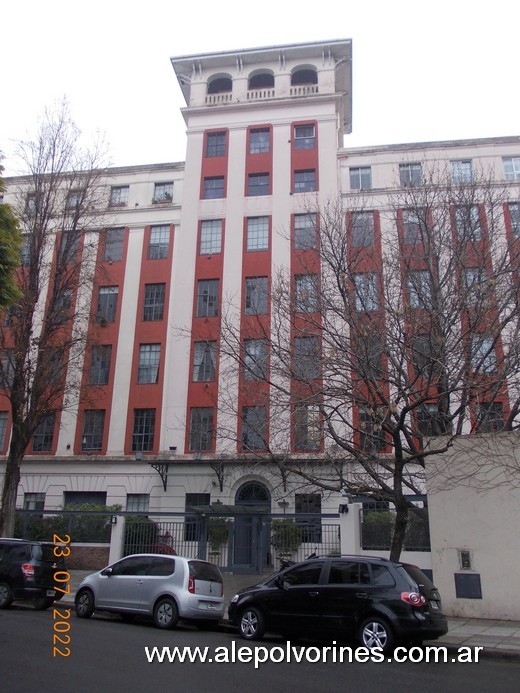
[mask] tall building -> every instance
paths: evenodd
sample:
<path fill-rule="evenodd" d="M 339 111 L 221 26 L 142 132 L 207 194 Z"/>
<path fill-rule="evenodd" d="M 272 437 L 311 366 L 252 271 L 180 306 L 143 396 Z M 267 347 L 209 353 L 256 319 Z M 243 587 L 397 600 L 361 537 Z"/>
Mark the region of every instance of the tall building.
<path fill-rule="evenodd" d="M 383 306 L 391 300 L 380 278 L 394 243 L 399 250 L 402 303 L 417 309 L 430 294 L 423 261 L 415 253 L 425 200 L 414 196 L 434 169 L 456 183 L 492 180 L 486 190 L 499 187 L 507 193 L 493 209 L 501 235 L 512 247 L 520 234 L 520 137 L 353 148 L 343 147 L 352 120 L 351 41 L 339 40 L 176 57 L 171 62 L 186 101 L 186 162 L 111 169 L 105 181 L 104 230 L 90 235 L 97 254 L 88 288 L 83 289 L 90 305 L 89 345 L 83 356 L 80 392 L 73 406 L 49 418 L 36 430 L 24 461 L 18 499 L 20 507 L 55 509 L 73 501 L 119 503 L 128 511 L 181 512 L 219 501 L 224 505 L 313 514 L 337 511 L 340 495 L 307 484 L 303 476 L 284 477 L 276 456 L 293 457 L 301 467 L 329 457 L 336 444 L 323 420 L 317 386 L 314 399 L 302 390 L 302 381 L 322 382 L 323 372 L 311 374 L 315 352 L 333 352 L 317 302 L 326 294 L 321 234 L 327 224 L 325 209 L 334 214 L 343 205 L 347 296 L 355 319 L 342 324 L 392 333 Z M 366 379 L 360 384 L 343 422 L 351 431 L 351 445 L 383 457 L 387 439 L 367 402 Z M 469 433 L 481 426 L 497 427 L 511 411 L 507 388 L 501 388 L 463 423 Z M 488 200 L 462 198 L 452 224 L 489 229 Z M 269 381 L 264 372 L 275 362 L 273 333 L 280 334 L 287 329 L 290 360 L 272 378 L 287 379 L 287 387 Z M 430 434 L 442 418 L 427 391 L 418 428 Z M 12 424 L 8 403 L 0 396 L 0 453 L 7 454 Z M 4 202 L 15 201 L 15 191 L 25 186 L 29 201 L 32 193 L 28 180 L 9 178 Z M 284 275 L 298 319 L 281 312 Z M 488 361 L 497 344 L 488 345 L 484 336 L 475 349 Z M 389 384 L 379 396 L 392 399 Z M 458 223 L 461 208 L 469 218 Z M 478 262 L 467 268 L 477 275 Z M 408 327 L 421 337 L 416 323 Z"/>

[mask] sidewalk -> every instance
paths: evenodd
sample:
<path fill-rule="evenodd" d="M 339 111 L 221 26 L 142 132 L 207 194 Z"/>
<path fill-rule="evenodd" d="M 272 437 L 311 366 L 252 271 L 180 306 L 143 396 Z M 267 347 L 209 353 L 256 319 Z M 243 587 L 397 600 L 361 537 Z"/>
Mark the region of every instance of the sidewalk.
<path fill-rule="evenodd" d="M 443 646 L 450 648 L 467 647 L 484 647 L 479 656 L 496 656 L 520 658 L 520 622 L 487 619 L 449 618 L 449 632 L 443 637 L 427 644 Z M 227 603 L 236 592 L 244 587 L 260 582 L 263 578 L 268 576 L 256 575 L 229 574 L 224 573 L 224 591 Z M 64 597 L 61 602 L 72 605 L 77 588 L 82 579 L 93 571 L 70 570 L 70 576 L 71 594 Z"/>

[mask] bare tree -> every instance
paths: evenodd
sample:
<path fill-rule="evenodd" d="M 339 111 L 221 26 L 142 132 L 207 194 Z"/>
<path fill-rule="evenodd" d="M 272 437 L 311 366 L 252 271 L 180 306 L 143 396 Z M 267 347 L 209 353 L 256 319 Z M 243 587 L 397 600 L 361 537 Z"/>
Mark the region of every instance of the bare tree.
<path fill-rule="evenodd" d="M 393 503 L 396 515 L 390 558 L 399 559 L 414 498 L 425 493 L 424 468 L 428 455 L 448 452 L 456 437 L 469 432 L 511 430 L 517 426 L 520 386 L 520 311 L 517 282 L 519 243 L 507 235 L 504 215 L 510 190 L 477 172 L 471 181 L 454 182 L 447 173 L 424 164 L 421 183 L 400 188 L 375 210 L 368 210 L 353 199 L 307 206 L 306 241 L 301 233 L 289 237 L 294 249 L 291 268 L 281 268 L 270 281 L 271 314 L 237 319 L 237 307 L 232 300 L 224 307 L 220 343 L 222 363 L 241 371 L 237 382 L 223 370 L 222 383 L 234 383 L 229 393 L 219 392 L 220 420 L 233 421 L 224 414 L 232 409 L 239 421 L 239 430 L 219 424 L 219 436 L 240 442 L 238 448 L 276 463 L 282 471 L 321 488 Z"/>
<path fill-rule="evenodd" d="M 94 259 L 95 235 L 90 232 L 100 227 L 100 203 L 105 190 L 102 184 L 104 151 L 103 143 L 99 142 L 89 151 L 80 146 L 80 133 L 71 118 L 67 105 L 64 101 L 55 111 L 45 113 L 35 140 L 20 143 L 18 152 L 27 174 L 15 181 L 19 183 L 17 210 L 24 236 L 18 280 L 22 295 L 5 316 L 5 324 L 0 333 L 0 387 L 10 406 L 12 425 L 11 439 L 6 465 L 0 516 L 0 535 L 13 535 L 17 491 L 22 461 L 33 435 L 58 428 L 61 412 L 73 402 L 78 390 L 79 374 L 87 337 L 87 324 L 90 302 L 88 288 Z"/>

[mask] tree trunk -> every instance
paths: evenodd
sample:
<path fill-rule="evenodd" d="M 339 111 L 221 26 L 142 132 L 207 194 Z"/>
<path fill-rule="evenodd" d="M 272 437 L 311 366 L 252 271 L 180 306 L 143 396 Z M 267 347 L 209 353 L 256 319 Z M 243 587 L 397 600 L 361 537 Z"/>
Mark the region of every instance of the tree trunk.
<path fill-rule="evenodd" d="M 17 453 L 12 447 L 6 462 L 6 467 L 0 513 L 0 536 L 7 537 L 14 537 L 16 503 L 17 493 L 21 475 L 20 470 L 21 462 L 23 455 Z"/>
<path fill-rule="evenodd" d="M 390 553 L 390 560 L 395 561 L 399 561 L 404 542 L 408 521 L 408 507 L 406 503 L 402 501 L 400 502 L 396 502 L 396 516 L 395 520 L 394 531 Z"/>

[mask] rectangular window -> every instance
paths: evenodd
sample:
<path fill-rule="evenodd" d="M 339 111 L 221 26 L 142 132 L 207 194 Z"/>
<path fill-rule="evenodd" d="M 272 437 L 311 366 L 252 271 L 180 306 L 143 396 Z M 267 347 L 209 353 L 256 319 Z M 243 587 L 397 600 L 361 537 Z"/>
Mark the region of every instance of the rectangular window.
<path fill-rule="evenodd" d="M 473 307 L 478 306 L 476 305 L 482 306 L 483 302 L 486 301 L 488 294 L 488 283 L 486 271 L 484 267 L 474 267 L 472 268 L 466 268 L 464 271 L 465 293 L 467 305 Z"/>
<path fill-rule="evenodd" d="M 215 176 L 213 177 L 208 177 L 204 178 L 203 187 L 203 199 L 217 199 L 224 198 L 224 176 Z"/>
<path fill-rule="evenodd" d="M 22 243 L 20 249 L 20 262 L 22 267 L 26 267 L 30 265 L 31 257 L 31 235 L 27 234 L 23 234 Z"/>
<path fill-rule="evenodd" d="M 106 492 L 86 491 L 64 491 L 64 507 L 69 508 L 80 505 L 90 504 L 106 506 Z"/>
<path fill-rule="evenodd" d="M 219 281 L 218 279 L 211 279 L 209 280 L 199 280 L 197 286 L 197 306 L 196 317 L 212 317 L 218 315 Z"/>
<path fill-rule="evenodd" d="M 374 273 L 362 273 L 354 275 L 355 301 L 355 310 L 361 312 L 372 312 L 378 310 L 379 304 L 378 300 L 377 281 L 377 275 Z"/>
<path fill-rule="evenodd" d="M 352 246 L 356 248 L 365 247 L 371 247 L 374 243 L 374 221 L 373 212 L 369 211 L 364 211 L 362 212 L 354 212 L 352 215 Z"/>
<path fill-rule="evenodd" d="M 81 447 L 81 451 L 100 451 L 102 448 L 103 435 L 105 416 L 105 410 L 85 410 L 84 414 Z"/>
<path fill-rule="evenodd" d="M 386 444 L 384 433 L 382 430 L 380 422 L 371 413 L 360 407 L 359 415 L 360 449 L 367 453 L 376 452 L 385 448 Z"/>
<path fill-rule="evenodd" d="M 216 219 L 214 220 L 203 220 L 201 223 L 200 246 L 199 251 L 201 255 L 209 255 L 221 253 L 222 233 L 222 219 Z"/>
<path fill-rule="evenodd" d="M 503 402 L 493 402 L 487 403 L 483 402 L 479 404 L 478 415 L 478 428 L 480 432 L 488 433 L 501 431 L 504 427 L 504 419 Z"/>
<path fill-rule="evenodd" d="M 149 510 L 149 502 L 150 496 L 149 494 L 133 493 L 127 493 L 126 502 L 126 511 L 147 513 Z"/>
<path fill-rule="evenodd" d="M 422 167 L 421 163 L 405 163 L 399 165 L 400 185 L 402 187 L 411 187 L 420 186 L 422 183 Z"/>
<path fill-rule="evenodd" d="M 186 514 L 185 518 L 185 523 L 184 540 L 196 542 L 201 541 L 203 537 L 203 526 L 201 514 L 197 512 L 196 514 L 190 515 Z M 210 493 L 186 493 L 185 498 L 185 509 L 186 513 L 193 511 L 195 507 L 210 506 Z"/>
<path fill-rule="evenodd" d="M 422 334 L 417 334 L 413 337 L 412 344 L 412 359 L 415 370 L 417 374 L 421 374 L 428 379 L 430 371 L 436 372 L 435 370 L 439 365 L 435 359 L 432 341 L 432 336 L 428 333 L 424 333 Z"/>
<path fill-rule="evenodd" d="M 207 134 L 206 143 L 206 157 L 217 157 L 224 156 L 226 152 L 226 131 L 220 132 L 212 132 Z"/>
<path fill-rule="evenodd" d="M 160 356 L 161 348 L 160 344 L 140 344 L 139 354 L 138 375 L 137 382 L 140 384 L 154 384 L 158 383 Z"/>
<path fill-rule="evenodd" d="M 73 190 L 68 193 L 66 201 L 66 208 L 70 210 L 70 209 L 74 209 L 79 208 L 84 201 L 86 191 L 81 189 Z"/>
<path fill-rule="evenodd" d="M 257 173 L 253 174 L 248 174 L 248 181 L 247 196 L 262 196 L 270 194 L 270 178 L 268 173 Z"/>
<path fill-rule="evenodd" d="M 520 203 L 509 202 L 508 205 L 508 209 L 510 217 L 512 233 L 516 236 L 520 236 Z"/>
<path fill-rule="evenodd" d="M 417 209 L 403 209 L 402 215 L 403 225 L 403 242 L 406 244 L 414 244 L 419 243 L 423 240 L 421 230 L 421 215 Z"/>
<path fill-rule="evenodd" d="M 431 280 L 429 272 L 426 270 L 420 270 L 416 271 L 412 271 L 408 273 L 407 284 L 409 299 L 409 304 L 411 308 L 422 309 L 427 309 L 431 307 L 431 298 L 432 294 L 431 287 Z"/>
<path fill-rule="evenodd" d="M 199 407 L 190 409 L 189 451 L 208 451 L 212 450 L 214 429 L 213 418 L 213 409 L 208 407 Z"/>
<path fill-rule="evenodd" d="M 471 364 L 473 371 L 485 374 L 497 373 L 497 364 L 494 340 L 493 338 L 482 334 L 473 336 L 471 344 Z"/>
<path fill-rule="evenodd" d="M 216 377 L 216 360 L 217 354 L 215 341 L 203 341 L 194 343 L 193 373 L 192 378 L 194 382 L 205 382 L 214 381 Z"/>
<path fill-rule="evenodd" d="M 46 493 L 24 493 L 23 508 L 24 510 L 39 511 L 44 511 Z"/>
<path fill-rule="evenodd" d="M 319 341 L 318 336 L 307 336 L 305 337 L 295 337 L 294 342 L 294 378 L 301 380 L 311 380 L 319 377 L 320 373 L 320 364 Z"/>
<path fill-rule="evenodd" d="M 294 247 L 298 250 L 306 250 L 315 249 L 317 246 L 317 233 L 316 214 L 310 213 L 303 214 L 294 214 Z"/>
<path fill-rule="evenodd" d="M 425 436 L 431 436 L 444 435 L 446 432 L 446 423 L 447 423 L 439 412 L 437 404 L 433 403 L 429 403 L 418 407 L 416 411 L 417 417 L 417 425 L 420 433 Z"/>
<path fill-rule="evenodd" d="M 258 129 L 253 129 L 250 131 L 249 144 L 249 154 L 268 153 L 270 150 L 270 130 L 267 128 L 262 128 Z"/>
<path fill-rule="evenodd" d="M 248 277 L 245 281 L 245 298 L 244 311 L 245 315 L 255 315 L 266 314 L 268 310 L 268 277 Z"/>
<path fill-rule="evenodd" d="M 296 451 L 319 450 L 321 443 L 321 424 L 319 407 L 315 405 L 298 406 L 294 413 L 294 445 Z"/>
<path fill-rule="evenodd" d="M 154 183 L 154 195 L 152 201 L 154 203 L 164 203 L 171 202 L 173 198 L 173 182 L 168 182 Z"/>
<path fill-rule="evenodd" d="M 308 518 L 298 518 L 298 523 L 305 523 L 303 530 L 302 542 L 319 544 L 322 540 L 321 523 L 321 510 L 322 506 L 320 494 L 304 493 L 299 494 L 295 494 L 295 513 L 303 515 L 308 515 Z"/>
<path fill-rule="evenodd" d="M 318 276 L 314 274 L 309 274 L 305 275 L 295 275 L 295 308 L 296 312 L 311 313 L 319 312 Z"/>
<path fill-rule="evenodd" d="M 297 150 L 314 149 L 315 145 L 315 128 L 314 124 L 310 124 L 306 125 L 294 125 L 294 148 Z"/>
<path fill-rule="evenodd" d="M 112 207 L 122 207 L 127 206 L 128 202 L 129 194 L 129 186 L 112 186 L 110 192 L 110 198 L 109 205 Z"/>
<path fill-rule="evenodd" d="M 250 339 L 244 341 L 244 380 L 258 380 L 265 379 L 267 372 L 267 339 Z"/>
<path fill-rule="evenodd" d="M 463 242 L 472 242 L 481 240 L 482 234 L 481 229 L 479 209 L 478 205 L 465 205 L 456 207 L 455 216 L 456 229 L 459 239 Z"/>
<path fill-rule="evenodd" d="M 113 228 L 105 230 L 105 242 L 103 260 L 106 261 L 122 261 L 123 253 L 125 230 L 124 228 Z"/>
<path fill-rule="evenodd" d="M 12 387 L 15 373 L 16 361 L 16 354 L 14 349 L 4 349 L 0 359 L 0 386 L 5 389 Z"/>
<path fill-rule="evenodd" d="M 505 179 L 511 181 L 516 180 L 520 180 L 520 157 L 504 157 L 503 160 L 504 167 Z"/>
<path fill-rule="evenodd" d="M 143 313 L 143 321 L 155 321 L 162 320 L 163 318 L 165 295 L 165 283 L 159 283 L 157 284 L 145 284 L 144 304 Z"/>
<path fill-rule="evenodd" d="M 101 323 L 110 323 L 115 321 L 118 293 L 118 286 L 107 286 L 105 287 L 100 287 L 99 291 L 98 304 L 96 314 L 97 321 Z"/>
<path fill-rule="evenodd" d="M 349 169 L 350 179 L 350 189 L 372 189 L 371 174 L 371 167 L 352 167 Z"/>
<path fill-rule="evenodd" d="M 55 413 L 53 412 L 44 418 L 37 427 L 33 434 L 32 441 L 32 448 L 33 452 L 49 452 L 52 448 L 53 437 L 55 425 Z"/>
<path fill-rule="evenodd" d="M 383 364 L 384 338 L 382 334 L 372 331 L 367 331 L 363 334 L 356 335 L 353 345 L 355 350 L 355 367 L 356 374 L 365 380 L 377 380 L 381 378 L 383 373 Z"/>
<path fill-rule="evenodd" d="M 0 450 L 3 450 L 5 446 L 8 418 L 8 411 L 0 411 Z"/>
<path fill-rule="evenodd" d="M 150 237 L 148 249 L 148 259 L 165 259 L 168 257 L 170 236 L 170 225 L 159 225 L 157 226 L 152 226 L 150 232 Z"/>
<path fill-rule="evenodd" d="M 63 231 L 59 239 L 58 262 L 63 270 L 63 265 L 69 264 L 75 261 L 78 252 L 80 236 L 78 231 Z"/>
<path fill-rule="evenodd" d="M 316 171 L 313 169 L 306 170 L 294 171 L 294 193 L 300 193 L 311 192 L 316 191 Z"/>
<path fill-rule="evenodd" d="M 95 385 L 103 385 L 108 384 L 109 379 L 112 345 L 99 345 L 92 348 L 88 379 L 88 384 Z"/>
<path fill-rule="evenodd" d="M 149 452 L 153 451 L 154 443 L 154 434 L 156 413 L 156 409 L 134 409 L 134 415 L 132 441 L 132 452 L 138 451 Z"/>
<path fill-rule="evenodd" d="M 264 450 L 266 447 L 265 433 L 266 435 L 266 409 L 262 406 L 251 406 L 242 408 L 242 427 L 241 446 L 242 450 Z"/>
<path fill-rule="evenodd" d="M 269 241 L 269 217 L 266 216 L 262 217 L 249 217 L 247 220 L 247 232 L 246 247 L 247 251 L 262 251 L 268 249 Z"/>
<path fill-rule="evenodd" d="M 472 168 L 472 160 L 457 160 L 451 162 L 451 169 L 452 179 L 454 183 L 470 183 L 473 177 Z"/>

